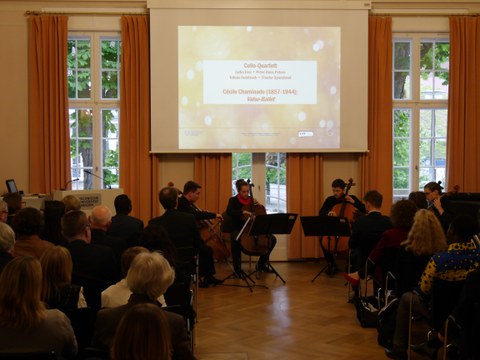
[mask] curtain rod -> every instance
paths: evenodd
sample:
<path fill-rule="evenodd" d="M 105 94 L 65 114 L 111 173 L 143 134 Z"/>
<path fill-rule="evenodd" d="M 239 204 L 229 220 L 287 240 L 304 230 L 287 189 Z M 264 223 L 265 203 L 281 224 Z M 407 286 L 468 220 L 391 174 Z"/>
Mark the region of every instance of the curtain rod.
<path fill-rule="evenodd" d="M 110 16 L 133 15 L 147 15 L 150 13 L 146 10 L 142 12 L 123 12 L 125 11 L 119 12 L 53 12 L 31 11 L 26 11 L 24 16 L 52 15 L 58 15 L 81 16 Z"/>
<path fill-rule="evenodd" d="M 465 16 L 476 17 L 480 15 L 480 13 L 380 13 L 370 12 L 370 15 L 375 16 L 382 16 L 387 17 L 385 16 L 394 17 L 440 17 L 461 16 Z"/>

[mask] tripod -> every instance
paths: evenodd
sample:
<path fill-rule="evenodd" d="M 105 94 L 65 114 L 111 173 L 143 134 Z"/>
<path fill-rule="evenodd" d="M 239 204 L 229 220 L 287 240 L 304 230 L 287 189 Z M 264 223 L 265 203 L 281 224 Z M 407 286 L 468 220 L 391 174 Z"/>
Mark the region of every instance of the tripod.
<path fill-rule="evenodd" d="M 323 236 L 321 236 L 319 240 L 320 246 L 323 252 L 325 258 L 326 264 L 316 275 L 310 282 L 314 282 L 317 277 L 324 272 L 328 275 L 332 276 L 336 274 L 339 270 L 336 263 L 337 255 L 337 249 L 339 237 L 337 236 L 334 237 L 334 246 L 332 251 L 329 245 L 331 245 L 332 237 L 328 235 L 327 243 L 327 247 L 326 249 L 323 243 Z"/>

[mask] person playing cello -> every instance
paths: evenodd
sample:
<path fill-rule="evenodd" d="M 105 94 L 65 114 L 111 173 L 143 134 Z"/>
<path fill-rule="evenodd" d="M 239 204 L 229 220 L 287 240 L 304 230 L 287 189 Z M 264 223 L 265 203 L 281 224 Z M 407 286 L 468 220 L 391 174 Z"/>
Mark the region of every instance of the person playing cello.
<path fill-rule="evenodd" d="M 356 209 L 362 213 L 366 213 L 366 209 L 364 204 L 356 197 L 353 195 L 349 195 L 345 196 L 345 191 L 346 183 L 341 179 L 335 179 L 332 183 L 332 189 L 333 195 L 326 198 L 319 212 L 320 217 L 322 215 L 336 216 L 339 215 L 332 211 L 335 205 L 343 203 L 345 201 L 353 205 Z"/>
<path fill-rule="evenodd" d="M 190 213 L 194 216 L 197 221 L 216 219 L 222 221 L 223 217 L 219 214 L 214 213 L 208 211 L 200 210 L 195 204 L 200 197 L 201 191 L 201 185 L 191 180 L 185 183 L 183 190 L 183 194 L 179 197 L 178 204 L 178 210 L 184 212 Z"/>
<path fill-rule="evenodd" d="M 234 270 L 238 277 L 242 278 L 241 261 L 241 257 L 242 247 L 241 242 L 237 241 L 237 237 L 243 226 L 246 220 L 249 216 L 253 215 L 249 208 L 256 204 L 258 204 L 256 200 L 249 196 L 250 192 L 250 184 L 246 181 L 242 179 L 238 179 L 235 184 L 237 192 L 237 195 L 230 198 L 228 203 L 226 213 L 232 218 L 231 247 L 232 259 Z M 274 236 L 272 236 L 269 242 L 269 248 L 266 254 L 259 257 L 257 264 L 257 270 L 265 272 L 273 272 L 268 266 L 269 255 L 275 246 L 276 240 Z"/>

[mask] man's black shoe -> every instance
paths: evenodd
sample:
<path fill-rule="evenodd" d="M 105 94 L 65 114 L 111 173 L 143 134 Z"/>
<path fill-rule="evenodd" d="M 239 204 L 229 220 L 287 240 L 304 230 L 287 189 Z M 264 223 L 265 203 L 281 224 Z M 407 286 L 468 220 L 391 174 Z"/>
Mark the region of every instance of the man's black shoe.
<path fill-rule="evenodd" d="M 210 285 L 218 285 L 223 283 L 223 280 L 220 280 L 216 278 L 213 276 L 207 276 L 209 277 L 205 277 L 202 283 L 204 283 L 207 285 L 204 287 L 208 287 Z"/>

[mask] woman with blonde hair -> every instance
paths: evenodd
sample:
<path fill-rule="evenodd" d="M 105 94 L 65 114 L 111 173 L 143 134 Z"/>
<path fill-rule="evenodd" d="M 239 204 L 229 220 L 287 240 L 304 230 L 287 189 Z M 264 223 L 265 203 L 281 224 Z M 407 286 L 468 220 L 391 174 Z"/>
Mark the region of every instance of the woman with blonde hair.
<path fill-rule="evenodd" d="M 40 258 L 43 273 L 41 299 L 47 304 L 49 308 L 55 308 L 61 311 L 86 307 L 87 305 L 84 297 L 82 287 L 71 283 L 73 264 L 70 252 L 65 248 L 61 246 L 53 246 L 45 251 Z"/>
<path fill-rule="evenodd" d="M 32 257 L 17 257 L 7 264 L 0 276 L 0 352 L 7 353 L 21 353 L 37 351 L 54 351 L 59 359 L 68 358 L 74 358 L 77 352 L 77 344 L 73 330 L 66 315 L 58 310 L 46 310 L 40 299 L 42 275 L 42 269 L 39 261 Z"/>
<path fill-rule="evenodd" d="M 163 360 L 171 360 L 172 347 L 170 340 L 170 333 L 168 321 L 164 311 L 154 304 L 148 303 L 144 303 L 133 306 L 123 316 L 117 328 L 110 353 L 112 360 L 146 360 L 150 359 Z"/>
<path fill-rule="evenodd" d="M 406 291 L 410 291 L 419 284 L 418 282 L 426 266 L 432 255 L 438 252 L 446 250 L 448 247 L 445 234 L 439 220 L 433 212 L 425 209 L 420 209 L 415 215 L 413 224 L 406 240 L 402 242 L 397 258 L 397 263 L 394 272 L 397 279 L 398 298 Z"/>

